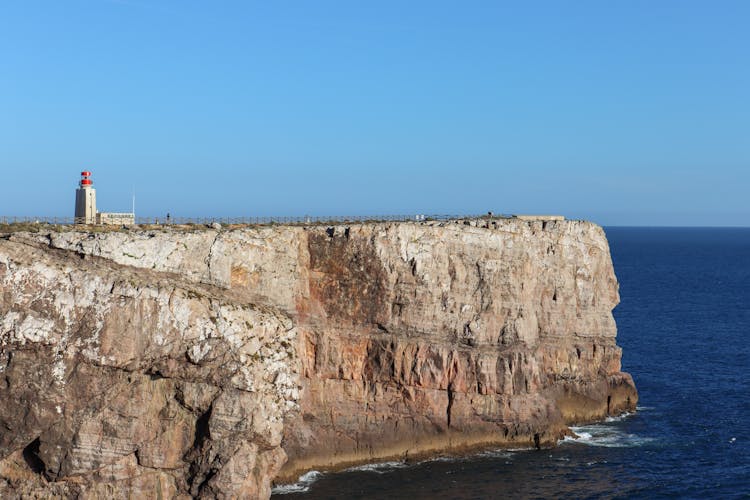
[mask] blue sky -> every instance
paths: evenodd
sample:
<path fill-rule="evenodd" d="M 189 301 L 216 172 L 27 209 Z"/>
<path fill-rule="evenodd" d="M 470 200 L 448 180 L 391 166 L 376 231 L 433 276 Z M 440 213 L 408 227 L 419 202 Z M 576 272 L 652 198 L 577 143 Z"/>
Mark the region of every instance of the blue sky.
<path fill-rule="evenodd" d="M 451 1 L 317 1 L 11 0 L 0 3 L 0 215 L 71 215 L 79 170 L 92 169 L 101 211 L 127 210 L 135 188 L 138 215 L 196 216 L 413 213 L 557 213 L 610 225 L 750 225 L 750 29 L 750 3 L 742 1 Z"/>

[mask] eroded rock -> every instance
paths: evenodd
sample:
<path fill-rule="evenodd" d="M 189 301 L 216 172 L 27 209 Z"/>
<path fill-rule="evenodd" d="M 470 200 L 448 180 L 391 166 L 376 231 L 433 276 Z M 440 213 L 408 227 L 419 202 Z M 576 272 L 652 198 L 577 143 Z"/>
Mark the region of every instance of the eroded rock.
<path fill-rule="evenodd" d="M 0 456 L 3 460 L 0 476 L 8 482 L 4 487 L 22 496 L 47 486 L 50 493 L 67 489 L 87 497 L 119 497 L 168 498 L 188 494 L 199 497 L 258 495 L 266 496 L 284 455 L 281 445 L 284 414 L 297 406 L 298 391 L 294 344 L 296 333 L 288 316 L 231 299 L 224 291 L 153 272 L 123 267 L 105 259 L 76 256 L 13 241 L 0 242 L 0 378 L 4 381 L 0 389 Z M 31 473 L 39 476 L 17 488 L 12 478 L 28 478 Z"/>
<path fill-rule="evenodd" d="M 510 220 L 364 224 L 344 226 L 176 229 L 96 233 L 74 232 L 15 234 L 0 240 L 0 411 L 0 496 L 159 497 L 268 497 L 272 480 L 292 479 L 309 468 L 336 468 L 360 462 L 485 446 L 542 446 L 554 444 L 572 423 L 592 421 L 635 408 L 637 396 L 631 377 L 621 371 L 612 310 L 620 298 L 606 239 L 600 227 L 579 221 L 530 221 Z"/>

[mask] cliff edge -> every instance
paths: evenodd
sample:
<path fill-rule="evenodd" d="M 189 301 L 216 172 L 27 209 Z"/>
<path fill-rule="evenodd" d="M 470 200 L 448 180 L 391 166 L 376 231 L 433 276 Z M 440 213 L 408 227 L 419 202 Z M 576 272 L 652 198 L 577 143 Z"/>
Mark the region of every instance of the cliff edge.
<path fill-rule="evenodd" d="M 73 231 L 0 234 L 0 414 L 0 496 L 162 497 L 268 497 L 272 480 L 287 481 L 312 468 L 337 468 L 362 462 L 489 446 L 553 446 L 572 423 L 588 422 L 635 409 L 637 394 L 631 377 L 622 371 L 612 310 L 620 298 L 604 230 L 588 222 L 486 219 L 413 223 L 379 223 L 333 226 L 279 226 L 214 229 L 171 228 L 93 233 Z"/>

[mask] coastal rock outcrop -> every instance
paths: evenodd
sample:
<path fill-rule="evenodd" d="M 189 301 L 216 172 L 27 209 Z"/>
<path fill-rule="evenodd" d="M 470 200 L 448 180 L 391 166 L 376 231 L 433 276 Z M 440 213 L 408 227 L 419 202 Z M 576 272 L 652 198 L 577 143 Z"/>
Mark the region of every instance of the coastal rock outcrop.
<path fill-rule="evenodd" d="M 0 419 L 0 497 L 83 496 L 87 498 L 169 498 L 187 494 L 196 497 L 270 496 L 270 481 L 286 460 L 281 445 L 284 414 L 297 406 L 298 390 L 294 346 L 296 331 L 290 319 L 277 311 L 236 301 L 222 290 L 150 271 L 120 266 L 104 259 L 46 248 L 13 236 L 0 244 Z"/>
<path fill-rule="evenodd" d="M 362 462 L 489 446 L 542 446 L 555 444 L 573 423 L 592 421 L 636 408 L 637 394 L 630 375 L 620 371 L 620 349 L 615 342 L 616 328 L 611 312 L 620 297 L 603 229 L 585 221 L 471 220 L 357 224 L 334 226 L 274 226 L 231 228 L 168 228 L 103 232 L 61 231 L 7 234 L 0 241 L 0 397 L 6 404 L 0 407 L 0 495 L 78 494 L 87 497 L 140 495 L 170 497 L 268 497 L 271 481 L 286 481 L 311 468 L 336 468 Z"/>

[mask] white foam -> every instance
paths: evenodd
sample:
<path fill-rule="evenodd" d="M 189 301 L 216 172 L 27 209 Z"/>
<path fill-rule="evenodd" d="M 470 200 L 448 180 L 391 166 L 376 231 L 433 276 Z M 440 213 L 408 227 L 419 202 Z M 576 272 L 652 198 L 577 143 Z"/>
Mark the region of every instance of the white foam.
<path fill-rule="evenodd" d="M 561 444 L 567 442 L 581 442 L 590 441 L 593 437 L 591 433 L 585 432 L 580 429 L 582 428 L 570 428 L 575 433 L 574 437 L 569 435 L 564 437 L 558 444 Z"/>
<path fill-rule="evenodd" d="M 374 472 L 379 474 L 383 474 L 395 469 L 403 468 L 408 466 L 408 464 L 402 461 L 392 461 L 390 462 L 384 462 L 368 464 L 363 465 L 349 468 L 344 470 L 347 472 L 360 471 L 369 472 Z"/>
<path fill-rule="evenodd" d="M 276 494 L 280 495 L 294 493 L 301 493 L 309 491 L 311 485 L 323 475 L 318 471 L 313 470 L 306 473 L 299 477 L 297 482 L 292 484 L 278 485 L 272 488 L 272 494 Z"/>
<path fill-rule="evenodd" d="M 449 456 L 437 456 L 435 457 L 430 458 L 418 463 L 440 462 L 455 462 L 463 460 L 463 458 L 461 457 Z"/>
<path fill-rule="evenodd" d="M 574 442 L 593 446 L 618 448 L 635 447 L 654 441 L 654 439 L 624 432 L 619 429 L 615 426 L 603 424 L 596 424 L 587 426 L 573 427 L 570 428 L 579 438 L 567 436 L 563 439 L 562 443 L 569 443 Z"/>
<path fill-rule="evenodd" d="M 486 450 L 478 453 L 475 455 L 480 457 L 495 458 L 511 458 L 513 455 L 512 451 L 526 451 L 521 449 L 512 450 L 506 449 L 495 449 L 493 450 Z"/>
<path fill-rule="evenodd" d="M 623 420 L 633 415 L 635 413 L 630 412 L 626 412 L 622 414 L 617 416 L 610 416 L 605 419 L 605 422 L 615 422 Z"/>

